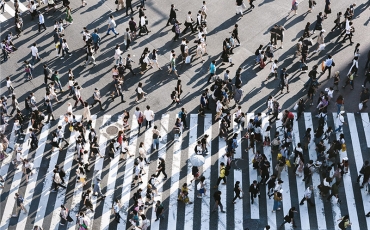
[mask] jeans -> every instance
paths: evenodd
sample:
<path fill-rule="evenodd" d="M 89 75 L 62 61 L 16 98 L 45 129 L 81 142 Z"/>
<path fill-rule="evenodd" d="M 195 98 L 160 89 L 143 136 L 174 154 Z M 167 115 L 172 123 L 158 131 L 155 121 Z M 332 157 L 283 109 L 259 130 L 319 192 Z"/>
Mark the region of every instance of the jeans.
<path fill-rule="evenodd" d="M 281 206 L 281 202 L 279 201 L 274 200 L 273 210 L 275 211 L 276 210 Z"/>
<path fill-rule="evenodd" d="M 57 81 L 54 81 L 55 85 L 61 90 L 59 91 L 63 91 L 61 85 L 60 81 L 59 80 L 55 80 Z"/>
<path fill-rule="evenodd" d="M 35 63 L 35 59 L 37 59 L 37 56 L 33 56 L 32 54 L 32 67 Z"/>
<path fill-rule="evenodd" d="M 339 132 L 337 131 L 341 132 L 342 128 L 343 125 L 339 125 L 337 129 L 335 129 L 335 132 Z"/>
<path fill-rule="evenodd" d="M 153 149 L 159 149 L 159 139 L 153 139 Z"/>
<path fill-rule="evenodd" d="M 115 29 L 116 28 L 110 28 L 108 29 L 106 34 L 109 35 L 109 32 L 112 31 L 116 36 L 118 34 Z"/>
<path fill-rule="evenodd" d="M 337 106 L 337 114 L 339 114 L 340 113 L 342 104 L 336 104 Z"/>
<path fill-rule="evenodd" d="M 119 222 L 120 218 L 121 218 L 119 212 L 115 213 L 115 221 L 118 222 Z"/>

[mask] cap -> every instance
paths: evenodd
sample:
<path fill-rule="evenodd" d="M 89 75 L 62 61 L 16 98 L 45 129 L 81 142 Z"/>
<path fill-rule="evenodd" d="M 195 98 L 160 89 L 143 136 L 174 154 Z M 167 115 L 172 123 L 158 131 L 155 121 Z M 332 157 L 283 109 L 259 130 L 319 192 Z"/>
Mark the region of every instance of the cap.
<path fill-rule="evenodd" d="M 98 88 L 95 88 L 95 90 L 98 90 Z"/>

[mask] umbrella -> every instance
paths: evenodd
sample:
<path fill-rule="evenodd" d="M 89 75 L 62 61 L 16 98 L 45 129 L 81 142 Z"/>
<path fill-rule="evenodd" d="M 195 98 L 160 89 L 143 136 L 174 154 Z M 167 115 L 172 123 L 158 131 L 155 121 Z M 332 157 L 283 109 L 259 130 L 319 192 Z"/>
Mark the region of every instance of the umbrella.
<path fill-rule="evenodd" d="M 204 157 L 200 155 L 193 155 L 190 159 L 191 164 L 194 166 L 198 167 L 203 165 L 205 161 Z"/>

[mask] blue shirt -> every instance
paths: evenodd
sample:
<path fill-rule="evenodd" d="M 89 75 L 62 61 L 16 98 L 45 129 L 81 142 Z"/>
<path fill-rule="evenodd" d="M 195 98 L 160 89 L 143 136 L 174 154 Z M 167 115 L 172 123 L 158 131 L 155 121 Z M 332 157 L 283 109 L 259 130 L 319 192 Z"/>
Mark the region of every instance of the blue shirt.
<path fill-rule="evenodd" d="M 333 62 L 333 59 L 326 59 L 325 64 L 327 67 L 331 67 Z"/>
<path fill-rule="evenodd" d="M 216 70 L 216 66 L 212 63 L 210 65 L 210 73 L 211 73 L 215 74 Z"/>

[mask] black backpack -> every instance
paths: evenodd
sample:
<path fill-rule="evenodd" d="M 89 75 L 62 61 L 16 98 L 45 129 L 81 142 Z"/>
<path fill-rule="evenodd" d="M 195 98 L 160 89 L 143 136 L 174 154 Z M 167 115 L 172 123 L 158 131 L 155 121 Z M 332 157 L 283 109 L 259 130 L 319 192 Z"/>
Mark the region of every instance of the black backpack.
<path fill-rule="evenodd" d="M 64 178 L 66 175 L 65 171 L 62 169 L 60 169 L 59 174 L 61 178 Z"/>
<path fill-rule="evenodd" d="M 341 221 L 338 225 L 339 228 L 343 229 L 344 227 L 345 219 L 341 220 Z"/>
<path fill-rule="evenodd" d="M 175 33 L 176 31 L 176 27 L 177 26 L 173 25 L 171 31 Z"/>

